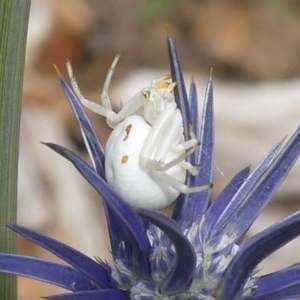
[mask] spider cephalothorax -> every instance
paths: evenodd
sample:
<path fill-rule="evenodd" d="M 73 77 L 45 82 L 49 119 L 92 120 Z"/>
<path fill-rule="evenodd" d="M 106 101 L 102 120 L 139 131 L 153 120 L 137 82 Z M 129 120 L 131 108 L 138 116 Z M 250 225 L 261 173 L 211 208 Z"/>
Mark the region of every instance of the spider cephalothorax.
<path fill-rule="evenodd" d="M 78 86 L 69 63 L 67 67 L 72 86 L 74 91 L 84 106 L 106 118 L 107 123 L 113 130 L 106 144 L 105 165 L 105 174 L 107 180 L 128 203 L 135 207 L 157 209 L 164 207 L 173 202 L 180 193 L 189 193 L 201 191 L 209 188 L 210 184 L 194 187 L 190 187 L 185 184 L 187 171 L 193 175 L 197 174 L 198 170 L 186 160 L 189 155 L 200 145 L 192 131 L 189 140 L 184 141 L 182 115 L 175 102 L 173 92 L 176 83 L 172 81 L 169 74 L 152 81 L 150 86 L 143 89 L 139 92 L 123 106 L 119 112 L 113 111 L 108 91 L 119 56 L 116 56 L 108 72 L 101 95 L 102 105 L 93 102 L 84 98 Z"/>

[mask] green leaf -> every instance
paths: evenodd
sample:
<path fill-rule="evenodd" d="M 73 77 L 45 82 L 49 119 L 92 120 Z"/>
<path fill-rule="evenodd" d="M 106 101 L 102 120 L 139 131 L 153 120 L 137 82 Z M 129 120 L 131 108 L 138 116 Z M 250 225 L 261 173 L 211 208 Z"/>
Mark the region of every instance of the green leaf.
<path fill-rule="evenodd" d="M 0 171 L 0 252 L 14 252 L 16 243 L 14 234 L 6 228 L 6 222 L 14 223 L 16 219 L 17 187 L 18 154 L 19 146 L 19 132 L 21 104 L 23 75 L 29 12 L 30 4 L 30 0 L 1 0 L 0 3 Z M 0 275 L 0 300 L 17 299 L 16 292 L 16 278 L 6 275 Z"/>

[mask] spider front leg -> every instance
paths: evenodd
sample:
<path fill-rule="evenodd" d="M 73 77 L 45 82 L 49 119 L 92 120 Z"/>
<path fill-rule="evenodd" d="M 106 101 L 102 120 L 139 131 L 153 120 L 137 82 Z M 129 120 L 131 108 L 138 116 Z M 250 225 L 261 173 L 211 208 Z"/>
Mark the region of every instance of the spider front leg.
<path fill-rule="evenodd" d="M 107 106 L 103 106 L 99 104 L 89 100 L 84 97 L 73 74 L 71 63 L 68 61 L 66 65 L 67 66 L 68 76 L 69 76 L 72 87 L 75 94 L 83 105 L 90 110 L 96 113 L 105 117 L 109 122 L 113 122 L 118 123 L 119 121 L 118 114 L 112 110 L 111 105 L 107 105 L 107 103 L 104 104 Z M 112 66 L 117 64 L 115 63 L 118 62 L 114 60 Z M 111 76 L 111 71 L 110 70 L 107 74 Z"/>
<path fill-rule="evenodd" d="M 107 118 L 107 124 L 112 128 L 113 128 L 119 123 L 124 120 L 128 117 L 134 114 L 140 109 L 143 104 L 143 96 L 141 91 L 140 91 L 131 99 L 126 103 L 116 115 L 116 116 L 111 119 L 112 118 Z M 117 55 L 114 59 L 112 64 L 110 67 L 106 77 L 101 95 L 102 103 L 104 107 L 109 108 L 112 112 L 113 110 L 111 103 L 111 100 L 109 96 L 109 86 L 110 88 L 112 78 L 115 71 L 116 66 L 120 58 L 120 55 Z"/>
<path fill-rule="evenodd" d="M 101 95 L 102 105 L 89 100 L 84 97 L 73 74 L 73 71 L 70 62 L 67 62 L 67 69 L 71 84 L 74 92 L 80 101 L 85 107 L 94 112 L 105 117 L 108 125 L 113 129 L 116 125 L 135 112 L 142 106 L 143 100 L 141 92 L 132 98 L 118 113 L 113 111 L 110 98 L 108 93 L 111 82 L 115 69 L 121 55 L 117 55 L 114 59 L 109 69 L 106 77 Z"/>

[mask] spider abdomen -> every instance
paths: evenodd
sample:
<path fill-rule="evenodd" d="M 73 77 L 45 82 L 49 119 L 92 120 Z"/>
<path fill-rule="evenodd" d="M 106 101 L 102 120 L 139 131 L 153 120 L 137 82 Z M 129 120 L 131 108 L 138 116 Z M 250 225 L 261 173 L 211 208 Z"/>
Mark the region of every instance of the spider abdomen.
<path fill-rule="evenodd" d="M 180 192 L 163 181 L 158 179 L 156 175 L 161 171 L 154 167 L 150 169 L 142 165 L 141 160 L 141 156 L 144 144 L 147 143 L 147 137 L 152 127 L 146 122 L 142 116 L 132 115 L 127 118 L 116 126 L 108 139 L 106 147 L 105 164 L 105 170 L 107 182 L 124 198 L 124 200 L 134 207 L 153 209 L 158 209 L 166 206 L 173 202 L 178 196 Z M 167 174 L 171 176 L 183 184 L 186 177 L 186 171 L 178 165 L 176 165 L 167 170 Z M 177 154 L 170 151 L 166 156 L 164 161 L 170 161 L 176 158 Z"/>

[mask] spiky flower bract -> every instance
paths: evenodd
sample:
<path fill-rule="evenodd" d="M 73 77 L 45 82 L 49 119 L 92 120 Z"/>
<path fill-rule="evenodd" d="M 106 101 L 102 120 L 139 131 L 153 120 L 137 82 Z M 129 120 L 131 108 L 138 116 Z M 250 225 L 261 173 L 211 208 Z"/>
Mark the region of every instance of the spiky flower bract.
<path fill-rule="evenodd" d="M 256 268 L 262 260 L 300 234 L 300 211 L 291 215 L 247 240 L 244 240 L 245 234 L 267 204 L 299 156 L 300 150 L 300 128 L 298 128 L 285 145 L 277 144 L 270 150 L 253 171 L 246 168 L 237 173 L 209 206 L 211 190 L 178 196 L 172 217 L 159 212 L 143 209 L 133 209 L 106 183 L 104 172 L 104 150 L 79 100 L 64 78 L 60 74 L 60 81 L 76 117 L 91 160 L 91 166 L 73 152 L 51 142 L 46 145 L 70 161 L 103 198 L 111 243 L 112 263 L 92 259 L 72 248 L 51 238 L 17 225 L 7 225 L 14 231 L 51 252 L 67 263 L 66 265 L 26 256 L 0 253 L 0 271 L 32 278 L 65 288 L 72 292 L 46 297 L 52 300 L 75 299 L 79 300 L 108 299 L 178 299 L 234 300 L 285 299 L 300 296 L 300 264 L 263 276 L 256 276 Z M 213 113 L 213 84 L 211 78 L 207 85 L 201 123 L 198 116 L 198 100 L 195 82 L 191 83 L 189 94 L 186 91 L 185 84 L 173 40 L 168 37 L 168 46 L 172 77 L 176 85 L 174 92 L 175 101 L 183 116 L 184 136 L 188 139 L 191 125 L 201 145 L 190 157 L 190 163 L 201 167 L 197 176 L 188 175 L 187 182 L 189 186 L 203 185 L 213 181 L 214 120 Z"/>

